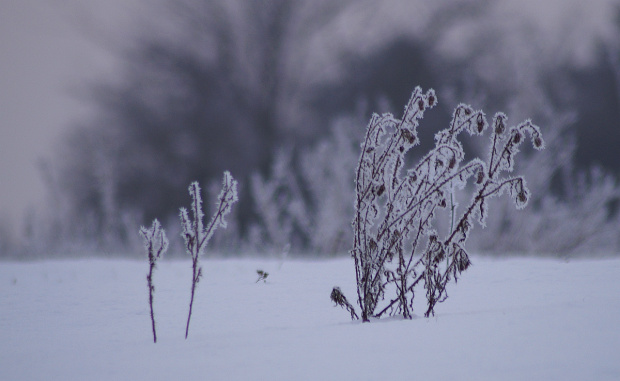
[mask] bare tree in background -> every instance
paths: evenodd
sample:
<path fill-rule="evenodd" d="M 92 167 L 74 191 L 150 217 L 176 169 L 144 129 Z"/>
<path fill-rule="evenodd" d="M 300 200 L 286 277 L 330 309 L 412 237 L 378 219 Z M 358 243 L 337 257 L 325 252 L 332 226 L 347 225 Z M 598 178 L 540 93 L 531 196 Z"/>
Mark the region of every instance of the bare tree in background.
<path fill-rule="evenodd" d="M 531 201 L 536 207 L 530 208 L 523 213 L 511 213 L 510 209 L 495 200 L 489 219 L 495 222 L 472 239 L 472 247 L 487 252 L 524 252 L 553 254 L 566 256 L 582 252 L 613 252 L 618 250 L 619 217 L 614 208 L 620 194 L 620 187 L 612 175 L 598 168 L 577 167 L 579 135 L 587 136 L 590 141 L 594 132 L 602 127 L 594 124 L 583 112 L 592 102 L 580 93 L 579 83 L 570 77 L 571 73 L 567 68 L 579 59 L 577 46 L 583 47 L 585 37 L 578 32 L 584 25 L 578 13 L 562 19 L 556 32 L 559 43 L 548 49 L 545 41 L 531 37 L 541 31 L 539 26 L 533 26 L 503 14 L 506 3 L 499 2 L 477 14 L 471 14 L 458 20 L 455 30 L 469 24 L 479 26 L 469 29 L 470 36 L 461 40 L 462 46 L 455 55 L 459 56 L 448 73 L 451 83 L 446 84 L 446 93 L 452 92 L 454 99 L 466 98 L 478 100 L 476 107 L 507 109 L 509 114 L 517 116 L 532 115 L 544 125 L 548 144 L 545 151 L 537 155 L 525 155 L 516 166 L 528 179 L 528 185 L 534 195 Z M 444 35 L 436 38 L 436 47 L 449 44 L 449 30 Z M 474 150 L 483 153 L 486 147 L 473 144 Z M 616 46 L 602 36 L 600 42 L 607 42 L 609 47 Z M 612 138 L 612 134 L 599 130 L 599 134 Z M 462 59 L 462 66 L 455 64 Z"/>
<path fill-rule="evenodd" d="M 101 248 L 126 243 L 127 237 L 121 224 L 128 210 L 137 224 L 159 217 L 173 215 L 176 205 L 183 204 L 182 191 L 188 182 L 197 178 L 207 182 L 227 168 L 243 182 L 254 170 L 267 171 L 276 146 L 312 136 L 318 127 L 313 122 L 308 103 L 314 80 L 306 68 L 309 55 L 320 53 L 308 48 L 319 31 L 340 14 L 349 2 L 296 0 L 231 1 L 227 0 L 171 0 L 165 2 L 166 33 L 157 33 L 156 26 L 147 26 L 137 40 L 121 53 L 124 61 L 120 80 L 97 83 L 89 87 L 88 93 L 97 107 L 96 115 L 81 121 L 68 136 L 56 158 L 53 183 L 55 195 L 64 199 L 61 203 L 69 211 L 63 224 L 74 224 L 86 231 L 84 241 L 98 240 Z"/>
<path fill-rule="evenodd" d="M 327 251 L 342 249 L 339 231 L 349 231 L 348 221 L 343 229 L 326 229 L 319 219 L 340 225 L 336 209 L 325 205 L 344 197 L 334 193 L 345 176 L 334 174 L 338 167 L 328 163 L 348 155 L 346 149 L 328 159 L 314 143 L 333 146 L 343 134 L 316 135 L 317 131 L 325 132 L 335 116 L 350 115 L 361 98 L 380 111 L 396 111 L 376 105 L 403 105 L 413 84 L 437 88 L 450 111 L 459 99 L 469 99 L 476 108 L 505 111 L 517 120 L 530 115 L 544 126 L 549 145 L 539 160 L 529 160 L 525 151 L 520 169 L 529 178 L 535 205 L 564 205 L 569 210 L 590 210 L 578 201 L 592 189 L 592 196 L 608 195 L 602 204 L 615 204 L 613 192 L 604 191 L 613 181 L 582 165 L 580 155 L 598 139 L 614 142 L 610 125 L 619 121 L 615 98 L 610 97 L 611 69 L 617 66 L 617 25 L 610 29 L 608 20 L 593 24 L 587 11 L 594 7 L 573 0 L 565 5 L 547 4 L 539 12 L 555 8 L 559 18 L 551 23 L 531 12 L 531 6 L 511 0 L 445 0 L 433 2 L 392 0 L 378 3 L 361 0 L 334 1 L 286 0 L 160 0 L 166 5 L 162 14 L 121 52 L 124 59 L 122 74 L 115 82 L 99 82 L 88 89 L 99 113 L 80 121 L 46 171 L 54 212 L 47 229 L 62 233 L 31 234 L 84 242 L 92 246 L 110 246 L 108 240 L 126 242 L 135 234 L 124 234 L 125 226 L 173 215 L 189 181 L 197 179 L 207 183 L 227 168 L 241 181 L 239 225 L 228 233 L 248 237 L 249 226 L 261 217 L 250 197 L 250 173 L 258 172 L 267 183 L 278 146 L 294 147 L 294 171 L 311 214 L 309 228 L 301 232 L 309 246 L 303 249 Z M 585 51 L 589 57 L 602 40 L 608 50 L 606 64 L 596 60 L 594 69 L 584 76 L 578 61 Z M 498 250 L 522 239 L 500 235 L 480 241 L 483 249 Z M 322 83 L 317 74 L 335 69 L 316 62 L 329 62 L 348 67 Z M 302 162 L 316 146 L 317 166 L 307 168 Z M 429 115 L 426 124 L 439 127 L 448 122 Z M 534 177 L 527 172 L 544 159 L 545 163 Z M 465 150 L 478 150 L 482 148 L 464 140 Z M 591 80 L 598 81 L 595 89 L 581 91 Z M 545 204 L 541 200 L 551 191 L 555 201 Z M 507 213 L 508 219 L 523 219 L 524 214 Z M 613 217 L 594 220 L 613 224 Z M 561 162 L 552 152 L 563 152 Z M 494 207 L 492 212 L 501 214 L 502 207 Z M 581 196 L 569 194 L 579 187 Z M 583 184 L 571 190 L 567 184 Z M 596 92 L 604 83 L 606 92 Z M 587 131 L 586 140 L 578 134 Z"/>

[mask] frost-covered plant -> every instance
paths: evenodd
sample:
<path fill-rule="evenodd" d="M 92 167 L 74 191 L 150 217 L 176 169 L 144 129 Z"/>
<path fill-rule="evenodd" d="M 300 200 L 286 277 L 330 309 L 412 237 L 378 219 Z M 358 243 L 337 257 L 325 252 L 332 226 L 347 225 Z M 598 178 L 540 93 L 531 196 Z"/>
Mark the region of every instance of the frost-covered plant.
<path fill-rule="evenodd" d="M 542 149 L 544 145 L 539 128 L 529 120 L 510 128 L 506 127 L 506 114 L 497 113 L 493 119 L 493 129 L 487 161 L 476 158 L 466 162 L 462 144 L 458 139 L 459 134 L 466 131 L 471 135 L 481 135 L 488 125 L 485 114 L 461 103 L 455 110 L 449 127 L 435 134 L 435 146 L 412 167 L 402 173 L 407 162 L 406 153 L 419 143 L 417 128 L 426 110 L 435 106 L 438 101 L 433 90 L 429 90 L 425 95 L 419 87 L 414 90 L 400 121 L 390 114 L 373 115 L 368 126 L 356 172 L 355 214 L 353 221 L 354 242 L 351 252 L 355 263 L 358 303 L 363 321 L 386 314 L 401 314 L 406 318 L 412 318 L 414 289 L 421 281 L 426 291 L 427 306 L 425 317 L 434 314 L 435 305 L 447 298 L 446 287 L 449 281 L 458 277 L 471 263 L 464 244 L 475 221 L 484 226 L 489 198 L 508 192 L 519 210 L 525 206 L 530 196 L 523 177 L 504 177 L 503 172 L 512 172 L 516 153 L 528 133 L 535 148 Z M 471 200 L 456 220 L 456 211 L 455 188 L 463 189 L 471 178 L 474 186 Z M 455 206 L 447 233 L 441 238 L 435 218 L 440 209 L 447 208 L 449 202 Z M 379 307 L 389 290 L 388 302 Z"/>
<path fill-rule="evenodd" d="M 241 208 L 235 206 L 226 217 L 227 226 L 225 230 L 221 230 L 209 240 L 210 251 L 225 254 L 237 253 L 243 250 L 242 245 L 240 228 L 241 217 L 240 212 Z M 206 198 L 212 200 L 217 200 L 222 187 L 221 179 L 211 179 L 203 190 Z M 243 194 L 242 190 L 238 188 L 238 194 Z"/>
<path fill-rule="evenodd" d="M 169 245 L 169 243 L 164 230 L 158 220 L 155 218 L 150 229 L 143 226 L 140 229 L 140 234 L 143 238 L 144 242 L 144 247 L 147 253 L 147 257 L 149 261 L 149 271 L 147 275 L 147 283 L 149 291 L 149 297 L 150 313 L 154 343 L 157 343 L 156 327 L 153 306 L 153 300 L 155 288 L 153 282 L 153 272 L 156 267 L 157 260 L 162 257 L 167 250 Z"/>
<path fill-rule="evenodd" d="M 350 169 L 355 167 L 358 156 L 357 148 L 359 144 L 356 137 L 359 126 L 360 118 L 356 116 L 339 117 L 332 125 L 328 136 L 314 145 L 301 150 L 295 157 L 290 148 L 285 148 L 276 153 L 268 177 L 255 173 L 252 177 L 250 190 L 254 203 L 254 211 L 258 219 L 257 224 L 251 226 L 248 240 L 250 248 L 278 252 L 287 248 L 297 251 L 305 250 L 313 253 L 334 254 L 346 251 L 352 239 L 350 217 L 353 212 L 352 200 L 354 193 L 354 172 Z"/>
<path fill-rule="evenodd" d="M 620 195 L 617 179 L 595 167 L 588 172 L 579 172 L 575 174 L 569 174 L 570 187 L 571 194 L 560 197 L 550 194 L 538 200 L 532 200 L 537 206 L 525 215 L 516 217 L 508 217 L 504 208 L 494 208 L 493 215 L 488 217 L 497 222 L 476 237 L 476 245 L 482 250 L 515 253 L 530 253 L 536 255 L 553 255 L 565 258 L 572 256 L 585 254 L 590 256 L 613 253 L 618 249 L 618 228 L 620 224 L 620 216 L 616 208 Z M 505 231 L 512 231 L 513 235 L 508 235 Z"/>
<path fill-rule="evenodd" d="M 612 253 L 618 251 L 618 239 L 620 228 L 620 216 L 615 208 L 620 197 L 620 187 L 616 178 L 596 167 L 591 168 L 587 171 L 577 169 L 574 165 L 576 146 L 576 140 L 570 128 L 575 117 L 573 113 L 552 108 L 548 101 L 541 97 L 539 104 L 546 110 L 542 117 L 546 121 L 547 129 L 545 135 L 548 143 L 544 151 L 537 155 L 527 155 L 517 163 L 516 170 L 528 178 L 528 187 L 534 195 L 529 202 L 536 206 L 521 213 L 512 213 L 509 206 L 494 199 L 488 219 L 488 227 L 470 239 L 469 245 L 479 251 L 493 253 L 529 253 L 535 255 L 552 255 L 566 258 L 575 255 L 591 255 Z"/>
<path fill-rule="evenodd" d="M 358 139 L 361 123 L 365 123 L 360 115 L 341 117 L 332 124 L 329 136 L 315 146 L 303 152 L 300 156 L 300 164 L 303 184 L 308 193 L 308 200 L 311 224 L 308 230 L 310 250 L 326 254 L 334 254 L 346 252 L 349 248 L 352 238 L 350 217 L 353 213 L 354 177 L 354 171 L 359 155 L 358 151 L 359 145 Z"/>
<path fill-rule="evenodd" d="M 350 303 L 346 298 L 339 287 L 334 287 L 331 293 L 330 298 L 336 305 L 340 306 L 348 311 L 351 315 L 351 320 L 359 319 L 354 307 Z"/>
<path fill-rule="evenodd" d="M 197 181 L 189 185 L 189 192 L 192 199 L 191 208 L 194 219 L 190 219 L 188 212 L 185 208 L 181 208 L 180 214 L 182 229 L 182 235 L 185 241 L 186 252 L 191 256 L 192 262 L 192 279 L 191 296 L 185 335 L 187 340 L 194 298 L 196 287 L 202 275 L 202 269 L 199 262 L 200 257 L 204 254 L 206 246 L 215 231 L 219 227 L 226 228 L 227 224 L 225 217 L 231 210 L 234 203 L 238 201 L 237 188 L 237 182 L 227 170 L 224 174 L 223 185 L 217 201 L 217 208 L 209 224 L 204 228 L 203 221 L 204 215 L 202 207 L 201 189 Z"/>
<path fill-rule="evenodd" d="M 251 179 L 251 192 L 258 217 L 260 221 L 259 225 L 254 226 L 251 239 L 253 247 L 268 248 L 276 250 L 282 250 L 289 245 L 293 244 L 296 239 L 303 240 L 309 228 L 310 223 L 308 215 L 310 214 L 293 169 L 294 165 L 292 150 L 288 148 L 283 148 L 276 153 L 272 165 L 270 178 L 265 178 L 256 172 Z"/>

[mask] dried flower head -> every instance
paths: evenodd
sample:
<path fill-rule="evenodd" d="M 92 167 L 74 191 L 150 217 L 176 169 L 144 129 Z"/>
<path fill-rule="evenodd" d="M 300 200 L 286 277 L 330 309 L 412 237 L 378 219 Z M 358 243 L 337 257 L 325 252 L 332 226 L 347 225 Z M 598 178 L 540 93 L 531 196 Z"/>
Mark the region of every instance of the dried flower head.
<path fill-rule="evenodd" d="M 495 129 L 495 134 L 500 135 L 504 133 L 505 129 L 504 119 L 503 116 L 498 116 L 496 120 Z"/>
<path fill-rule="evenodd" d="M 334 287 L 331 293 L 330 298 L 335 304 L 342 307 L 349 311 L 352 320 L 359 318 L 354 308 L 348 301 L 344 295 L 339 287 Z"/>
<path fill-rule="evenodd" d="M 457 257 L 458 258 L 456 263 L 458 271 L 461 272 L 465 271 L 466 269 L 470 267 L 471 263 L 471 262 L 468 257 L 462 249 L 461 251 L 462 254 Z"/>
<path fill-rule="evenodd" d="M 434 106 L 436 100 L 434 94 L 430 94 L 428 97 L 427 102 L 428 100 L 428 104 L 430 107 Z"/>
<path fill-rule="evenodd" d="M 536 136 L 534 139 L 534 140 L 533 144 L 535 148 L 540 149 L 543 147 L 543 141 L 541 137 L 540 136 Z"/>
<path fill-rule="evenodd" d="M 407 129 L 402 129 L 401 131 L 401 135 L 405 140 L 409 142 L 409 144 L 413 144 L 415 141 L 415 137 L 412 132 Z"/>
<path fill-rule="evenodd" d="M 482 114 L 478 114 L 476 122 L 477 124 L 477 130 L 479 134 L 483 132 L 485 125 L 485 123 L 484 118 Z"/>
<path fill-rule="evenodd" d="M 385 192 L 385 188 L 386 189 L 384 184 L 381 184 L 378 189 L 377 191 L 377 195 L 380 196 Z"/>
<path fill-rule="evenodd" d="M 266 282 L 266 280 L 269 275 L 269 273 L 260 269 L 259 269 L 257 270 L 256 270 L 258 277 L 258 278 L 255 283 L 257 283 L 262 280 L 265 284 Z"/>
<path fill-rule="evenodd" d="M 451 157 L 449 163 L 448 167 L 451 169 L 453 169 L 456 165 L 456 159 L 453 157 Z"/>

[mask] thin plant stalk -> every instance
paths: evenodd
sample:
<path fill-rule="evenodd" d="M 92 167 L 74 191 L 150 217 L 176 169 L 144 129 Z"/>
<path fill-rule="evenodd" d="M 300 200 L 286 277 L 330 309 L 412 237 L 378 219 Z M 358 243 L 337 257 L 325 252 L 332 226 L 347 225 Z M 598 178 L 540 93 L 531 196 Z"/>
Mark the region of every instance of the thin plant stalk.
<path fill-rule="evenodd" d="M 144 241 L 144 246 L 147 253 L 147 257 L 149 261 L 149 271 L 147 275 L 147 284 L 149 291 L 149 300 L 151 323 L 154 343 L 157 343 L 157 338 L 155 318 L 153 305 L 155 288 L 153 281 L 153 274 L 156 267 L 157 260 L 162 257 L 167 250 L 169 245 L 165 232 L 161 227 L 161 223 L 155 218 L 150 229 L 143 227 L 140 228 L 140 233 Z"/>
<path fill-rule="evenodd" d="M 219 227 L 226 228 L 227 224 L 225 218 L 228 213 L 230 213 L 233 204 L 238 201 L 237 190 L 237 183 L 227 170 L 224 174 L 223 186 L 218 198 L 217 209 L 207 227 L 205 229 L 203 223 L 204 214 L 202 208 L 201 190 L 198 182 L 193 182 L 189 187 L 189 192 L 192 199 L 191 207 L 193 218 L 190 218 L 186 209 L 181 207 L 180 214 L 181 222 L 183 231 L 182 235 L 185 241 L 186 250 L 192 259 L 192 281 L 190 301 L 185 333 L 185 338 L 187 339 L 190 325 L 196 288 L 202 276 L 202 269 L 199 261 L 204 252 L 207 245 L 215 230 Z"/>

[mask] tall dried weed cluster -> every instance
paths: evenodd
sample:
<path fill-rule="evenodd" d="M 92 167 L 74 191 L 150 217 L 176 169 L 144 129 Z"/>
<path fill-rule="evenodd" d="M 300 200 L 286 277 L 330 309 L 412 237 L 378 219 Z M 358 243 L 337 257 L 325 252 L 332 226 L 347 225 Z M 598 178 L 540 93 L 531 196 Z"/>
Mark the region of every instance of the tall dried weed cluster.
<path fill-rule="evenodd" d="M 425 93 L 418 87 L 414 91 L 400 121 L 391 114 L 373 115 L 368 125 L 357 167 L 355 183 L 355 214 L 352 222 L 354 238 L 351 254 L 354 259 L 357 288 L 357 300 L 363 322 L 386 315 L 401 315 L 407 319 L 413 316 L 414 287 L 422 284 L 428 301 L 425 316 L 433 315 L 436 304 L 447 299 L 446 286 L 472 264 L 464 245 L 476 221 L 484 227 L 489 199 L 507 192 L 518 209 L 525 207 L 530 197 L 523 177 L 506 175 L 513 171 L 515 157 L 528 134 L 535 149 L 543 149 L 544 145 L 539 128 L 528 121 L 508 128 L 506 115 L 498 112 L 493 119 L 487 159 L 475 158 L 467 161 L 459 136 L 463 131 L 473 135 L 483 135 L 488 126 L 486 114 L 462 103 L 455 110 L 449 127 L 435 134 L 435 146 L 413 166 L 408 166 L 409 161 L 406 154 L 419 143 L 417 127 L 426 110 L 438 104 L 433 89 Z M 458 205 L 455 189 L 471 189 L 471 200 L 461 209 Z M 437 217 L 440 211 L 450 208 L 447 233 L 441 234 Z M 332 292 L 332 300 L 347 309 L 355 317 L 350 304 L 339 290 Z"/>

